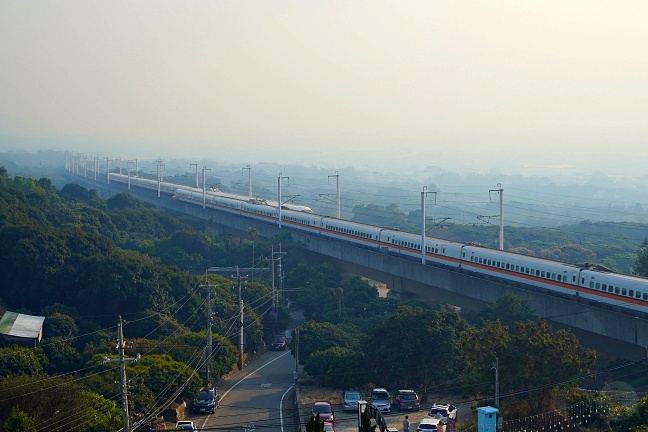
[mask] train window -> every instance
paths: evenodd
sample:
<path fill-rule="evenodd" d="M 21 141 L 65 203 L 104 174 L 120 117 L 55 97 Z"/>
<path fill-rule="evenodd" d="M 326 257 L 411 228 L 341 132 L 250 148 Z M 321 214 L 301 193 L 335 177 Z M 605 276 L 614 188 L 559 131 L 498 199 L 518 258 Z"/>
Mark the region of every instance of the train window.
<path fill-rule="evenodd" d="M 478 263 L 483 264 L 483 260 L 480 256 L 479 261 L 480 262 Z"/>
<path fill-rule="evenodd" d="M 643 293 L 643 300 L 644 300 L 648 301 L 648 293 Z"/>
<path fill-rule="evenodd" d="M 641 294 L 638 290 L 635 295 L 635 298 L 639 299 L 641 298 Z"/>
<path fill-rule="evenodd" d="M 623 288 L 625 289 L 622 289 L 621 294 L 625 296 L 626 294 L 627 296 L 627 289 Z"/>
<path fill-rule="evenodd" d="M 618 294 L 620 293 L 620 289 L 619 287 L 615 287 L 614 292 L 616 293 L 614 294 Z"/>
<path fill-rule="evenodd" d="M 536 270 L 535 273 L 536 276 L 540 276 L 540 270 Z"/>
<path fill-rule="evenodd" d="M 545 277 L 545 272 L 543 271 L 541 271 L 540 275 L 541 277 Z"/>
<path fill-rule="evenodd" d="M 509 270 L 510 268 L 510 264 L 508 263 L 506 263 L 506 269 Z"/>
<path fill-rule="evenodd" d="M 518 265 L 515 266 L 515 271 L 518 272 L 520 271 L 520 266 Z"/>
<path fill-rule="evenodd" d="M 606 284 L 602 284 L 602 290 L 605 291 L 607 289 L 607 285 Z M 598 285 L 599 285 L 597 282 L 597 288 L 598 290 Z"/>
<path fill-rule="evenodd" d="M 614 287 L 610 285 L 608 288 L 608 292 L 610 292 L 610 293 L 614 291 Z"/>
<path fill-rule="evenodd" d="M 634 290 L 629 290 L 628 294 L 630 297 L 634 297 Z"/>
<path fill-rule="evenodd" d="M 595 287 L 593 281 L 590 281 L 590 288 L 600 289 L 600 287 L 598 283 L 597 283 Z"/>

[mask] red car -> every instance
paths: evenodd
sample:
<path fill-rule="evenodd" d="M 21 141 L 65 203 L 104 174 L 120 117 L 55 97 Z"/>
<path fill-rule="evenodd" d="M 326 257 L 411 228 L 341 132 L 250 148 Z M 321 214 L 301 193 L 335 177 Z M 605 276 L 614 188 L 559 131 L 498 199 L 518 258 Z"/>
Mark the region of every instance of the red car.
<path fill-rule="evenodd" d="M 332 406 L 330 402 L 326 401 L 318 401 L 313 404 L 311 412 L 313 416 L 319 415 L 320 420 L 326 423 L 334 423 L 334 411 Z"/>

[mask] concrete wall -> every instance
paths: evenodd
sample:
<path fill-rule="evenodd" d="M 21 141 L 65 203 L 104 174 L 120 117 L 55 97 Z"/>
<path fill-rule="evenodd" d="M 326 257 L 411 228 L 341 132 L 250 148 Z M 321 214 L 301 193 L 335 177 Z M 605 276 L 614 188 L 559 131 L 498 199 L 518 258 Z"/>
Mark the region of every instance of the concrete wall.
<path fill-rule="evenodd" d="M 422 264 L 418 261 L 402 258 L 372 249 L 367 249 L 343 242 L 333 241 L 319 236 L 290 231 L 292 239 L 302 245 L 304 249 L 320 259 L 324 257 L 339 269 L 385 283 L 397 295 L 404 299 L 415 298 L 429 303 L 444 302 L 464 308 L 476 309 L 507 292 L 526 298 L 539 316 L 560 327 L 572 329 L 589 346 L 633 359 L 645 359 L 648 345 L 648 321 L 645 316 L 635 317 L 620 310 L 614 310 L 599 303 L 587 301 L 579 297 L 560 295 L 521 284 L 511 284 L 501 280 L 489 279 L 456 269 Z M 246 236 L 249 228 L 256 228 L 258 236 L 268 238 L 283 232 L 274 224 L 255 221 L 166 198 L 158 198 L 156 193 L 147 193 L 132 189 L 130 193 L 145 201 L 161 207 L 212 221 L 212 225 L 221 235 Z M 109 185 L 92 180 L 70 176 L 76 182 L 110 195 L 126 190 L 121 184 L 115 183 Z"/>

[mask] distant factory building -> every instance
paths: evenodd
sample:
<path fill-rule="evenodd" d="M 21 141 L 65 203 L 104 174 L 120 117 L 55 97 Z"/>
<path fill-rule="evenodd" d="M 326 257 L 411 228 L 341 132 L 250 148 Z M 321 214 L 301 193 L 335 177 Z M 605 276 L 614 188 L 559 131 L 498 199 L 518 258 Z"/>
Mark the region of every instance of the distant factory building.
<path fill-rule="evenodd" d="M 6 311 L 0 319 L 0 337 L 4 346 L 11 345 L 16 345 L 28 347 L 37 347 L 42 338 L 42 330 L 45 317 L 35 316 Z"/>

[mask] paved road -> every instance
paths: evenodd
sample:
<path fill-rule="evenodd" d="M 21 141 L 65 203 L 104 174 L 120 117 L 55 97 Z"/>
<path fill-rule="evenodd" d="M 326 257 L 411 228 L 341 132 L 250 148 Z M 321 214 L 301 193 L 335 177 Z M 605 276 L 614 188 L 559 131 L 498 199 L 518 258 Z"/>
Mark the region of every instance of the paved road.
<path fill-rule="evenodd" d="M 280 431 L 282 425 L 292 424 L 292 418 L 284 419 L 281 413 L 281 408 L 288 390 L 294 385 L 293 371 L 294 367 L 294 359 L 288 350 L 281 352 L 267 352 L 254 362 L 246 366 L 248 374 L 233 382 L 229 382 L 219 388 L 221 399 L 220 405 L 215 414 L 207 417 L 195 425 L 206 430 L 228 430 L 233 431 L 269 430 Z M 286 431 L 294 430 L 287 427 Z"/>
<path fill-rule="evenodd" d="M 234 374 L 229 379 L 219 383 L 218 388 L 220 396 L 220 406 L 213 415 L 189 415 L 188 419 L 193 420 L 195 425 L 199 430 L 228 431 L 235 432 L 268 431 L 291 432 L 296 429 L 292 417 L 286 418 L 282 412 L 283 406 L 288 404 L 287 399 L 291 390 L 295 383 L 294 378 L 295 360 L 290 351 L 268 351 L 245 366 L 243 371 Z M 291 328 L 298 325 L 305 320 L 300 312 L 291 312 Z"/>

